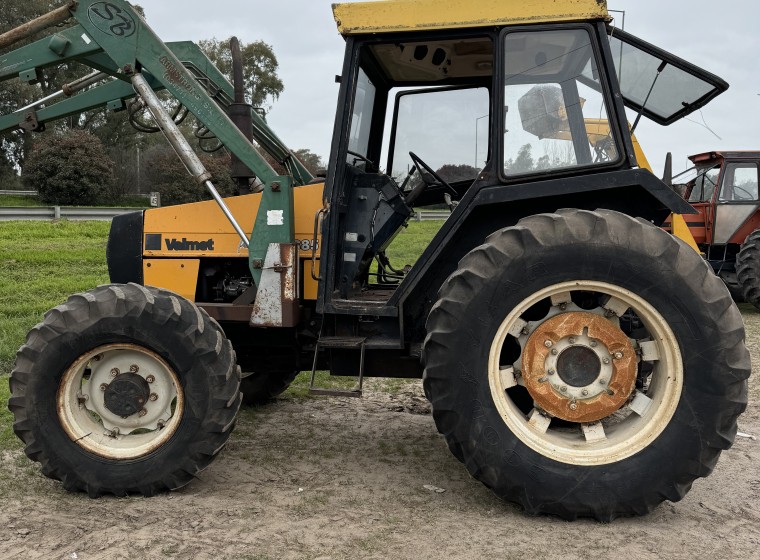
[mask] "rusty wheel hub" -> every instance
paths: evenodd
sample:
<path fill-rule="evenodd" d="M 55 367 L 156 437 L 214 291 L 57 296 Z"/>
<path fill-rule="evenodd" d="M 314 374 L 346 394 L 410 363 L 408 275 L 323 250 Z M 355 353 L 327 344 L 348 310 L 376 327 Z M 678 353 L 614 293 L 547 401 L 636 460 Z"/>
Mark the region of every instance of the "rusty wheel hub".
<path fill-rule="evenodd" d="M 558 315 L 542 323 L 528 338 L 523 351 L 523 376 L 526 387 L 538 406 L 550 415 L 564 420 L 581 423 L 590 423 L 598 421 L 619 410 L 626 402 L 634 390 L 637 374 L 637 359 L 630 341 L 623 331 L 612 322 L 597 314 L 586 312 L 571 312 Z"/>

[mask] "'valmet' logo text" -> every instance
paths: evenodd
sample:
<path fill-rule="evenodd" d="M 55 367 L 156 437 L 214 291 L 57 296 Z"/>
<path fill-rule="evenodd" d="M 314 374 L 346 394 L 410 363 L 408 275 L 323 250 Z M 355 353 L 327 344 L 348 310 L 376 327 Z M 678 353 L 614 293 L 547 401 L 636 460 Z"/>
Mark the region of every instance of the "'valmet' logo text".
<path fill-rule="evenodd" d="M 182 240 L 172 239 L 165 239 L 167 250 L 172 251 L 214 251 L 214 240 L 210 239 L 207 241 L 190 241 L 183 237 Z"/>

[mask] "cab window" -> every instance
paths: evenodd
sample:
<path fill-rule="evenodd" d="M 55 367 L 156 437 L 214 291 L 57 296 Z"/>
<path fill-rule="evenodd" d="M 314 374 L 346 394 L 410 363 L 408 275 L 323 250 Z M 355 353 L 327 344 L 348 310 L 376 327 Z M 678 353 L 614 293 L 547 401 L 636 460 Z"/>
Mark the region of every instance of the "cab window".
<path fill-rule="evenodd" d="M 758 169 L 757 165 L 749 163 L 731 163 L 726 166 L 720 198 L 721 201 L 754 201 L 758 200 Z"/>

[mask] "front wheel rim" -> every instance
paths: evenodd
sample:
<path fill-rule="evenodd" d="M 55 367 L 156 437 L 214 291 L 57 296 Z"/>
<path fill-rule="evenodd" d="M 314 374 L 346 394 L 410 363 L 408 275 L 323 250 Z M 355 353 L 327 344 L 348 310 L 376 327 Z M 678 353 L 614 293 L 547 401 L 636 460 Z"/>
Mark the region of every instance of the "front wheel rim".
<path fill-rule="evenodd" d="M 110 460 L 127 460 L 140 458 L 155 451 L 167 442 L 176 432 L 182 417 L 184 396 L 179 379 L 171 366 L 162 358 L 147 348 L 133 344 L 108 344 L 84 353 L 64 372 L 56 397 L 58 418 L 70 439 L 87 451 Z"/>
<path fill-rule="evenodd" d="M 512 433 L 531 449 L 553 460 L 574 465 L 596 465 L 614 463 L 636 454 L 652 443 L 668 425 L 678 405 L 683 387 L 683 367 L 680 350 L 673 331 L 659 312 L 645 299 L 619 286 L 595 281 L 573 281 L 553 285 L 536 292 L 511 310 L 496 332 L 489 352 L 488 375 L 491 394 L 497 410 Z M 637 319 L 645 331 L 637 330 L 635 336 L 629 338 L 636 353 L 637 387 L 631 390 L 618 409 L 602 418 L 582 422 L 562 421 L 541 407 L 549 401 L 534 400 L 534 407 L 519 406 L 515 396 L 526 388 L 523 374 L 536 378 L 554 393 L 566 397 L 568 407 L 579 404 L 584 397 L 562 389 L 556 382 L 558 371 L 522 372 L 524 351 L 532 334 L 539 331 L 541 325 L 563 315 L 579 317 L 583 314 L 603 318 L 611 323 L 610 327 L 621 331 L 621 317 L 625 325 Z M 590 294 L 599 305 L 581 308 L 574 302 L 577 294 Z M 600 384 L 610 379 L 610 372 L 602 367 L 599 374 Z M 545 316 L 528 320 L 520 316 L 535 315 L 537 309 L 546 310 Z M 587 338 L 573 344 L 582 348 Z M 513 362 L 511 352 L 520 354 Z M 611 359 L 619 351 L 612 348 Z M 556 360 L 537 363 L 556 364 Z"/>

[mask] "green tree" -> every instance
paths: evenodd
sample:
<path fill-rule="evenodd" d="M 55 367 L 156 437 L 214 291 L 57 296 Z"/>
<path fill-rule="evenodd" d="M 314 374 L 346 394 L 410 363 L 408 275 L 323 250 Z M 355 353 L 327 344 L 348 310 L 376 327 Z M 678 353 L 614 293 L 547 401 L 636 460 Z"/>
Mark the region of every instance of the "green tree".
<path fill-rule="evenodd" d="M 277 75 L 278 67 L 277 59 L 271 46 L 261 40 L 245 44 L 240 43 L 244 69 L 244 87 L 248 102 L 255 107 L 262 107 L 269 111 L 272 102 L 278 99 L 284 88 L 284 84 Z M 215 38 L 199 41 L 199 46 L 220 71 L 232 82 L 232 57 L 230 47 L 230 40 L 221 41 Z"/>
<path fill-rule="evenodd" d="M 204 186 L 198 184 L 189 174 L 171 147 L 164 145 L 157 145 L 150 148 L 144 155 L 143 163 L 146 191 L 155 191 L 161 193 L 161 202 L 164 206 L 195 202 L 212 199 L 210 195 Z M 200 159 L 213 177 L 212 182 L 223 197 L 238 195 L 236 182 L 230 177 L 230 158 L 226 153 L 220 155 L 200 154 Z"/>
<path fill-rule="evenodd" d="M 325 169 L 326 166 L 321 157 L 308 149 L 303 148 L 303 149 L 294 150 L 293 153 L 304 165 L 312 175 L 316 176 L 317 172 Z"/>
<path fill-rule="evenodd" d="M 40 200 L 48 204 L 65 205 L 95 205 L 111 201 L 113 194 L 114 177 L 113 170 L 114 164 L 103 145 L 97 137 L 85 131 L 71 130 L 64 133 L 50 133 L 43 136 L 36 142 L 27 159 L 22 179 L 25 188 L 39 191 Z"/>

